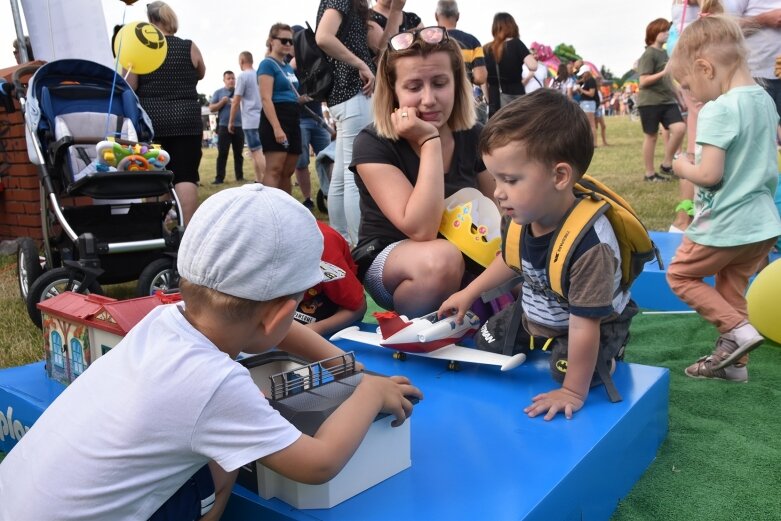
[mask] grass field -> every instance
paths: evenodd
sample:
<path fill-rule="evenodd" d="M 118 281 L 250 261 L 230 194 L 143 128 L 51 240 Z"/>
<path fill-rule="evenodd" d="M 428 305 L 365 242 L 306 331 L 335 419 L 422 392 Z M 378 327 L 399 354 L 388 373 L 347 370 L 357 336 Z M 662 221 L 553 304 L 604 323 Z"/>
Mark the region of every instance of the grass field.
<path fill-rule="evenodd" d="M 633 324 L 633 336 L 627 354 L 627 361 L 667 367 L 671 369 L 670 433 L 656 460 L 616 511 L 615 520 L 703 519 L 716 520 L 751 519 L 781 519 L 781 507 L 777 492 L 781 454 L 777 440 L 779 423 L 776 412 L 781 399 L 781 380 L 778 369 L 781 362 L 781 349 L 776 345 L 769 345 L 752 354 L 752 380 L 748 385 L 695 381 L 683 376 L 682 368 L 709 349 L 715 339 L 714 329 L 695 315 L 659 316 L 640 315 Z M 665 230 L 669 226 L 677 200 L 677 186 L 673 183 L 643 183 L 640 124 L 623 117 L 607 118 L 609 147 L 597 148 L 590 172 L 629 199 L 650 229 Z M 15 257 L 0 257 L 0 368 L 24 364 L 40 359 L 43 354 L 41 335 L 28 318 L 17 289 Z M 201 164 L 201 199 L 236 183 L 212 186 L 216 150 L 207 149 Z M 123 298 L 132 295 L 132 286 L 122 285 L 105 287 L 108 295 Z M 251 163 L 245 160 L 245 176 L 253 181 Z M 228 161 L 227 180 L 233 179 L 232 164 Z M 313 174 L 313 194 L 317 191 L 316 178 Z M 296 188 L 293 195 L 300 199 L 300 191 Z"/>

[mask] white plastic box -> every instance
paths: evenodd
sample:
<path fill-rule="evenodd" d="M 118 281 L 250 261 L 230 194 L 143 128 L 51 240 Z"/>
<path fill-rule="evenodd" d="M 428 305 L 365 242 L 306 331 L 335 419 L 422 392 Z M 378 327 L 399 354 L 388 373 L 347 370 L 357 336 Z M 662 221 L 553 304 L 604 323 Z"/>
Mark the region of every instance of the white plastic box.
<path fill-rule="evenodd" d="M 331 480 L 321 485 L 307 485 L 288 479 L 256 462 L 242 469 L 239 482 L 265 499 L 277 498 L 298 509 L 321 509 L 333 507 L 411 466 L 410 419 L 399 427 L 391 428 L 392 416 L 380 415 L 373 423 L 358 449 L 340 473 Z M 254 381 L 267 397 L 271 397 L 271 375 L 294 370 L 305 376 L 306 364 L 280 351 L 241 361 L 249 369 Z M 317 408 L 323 404 L 328 411 L 323 414 L 322 421 L 345 399 L 351 394 L 351 390 L 345 392 L 346 387 L 353 389 L 361 375 L 357 374 L 350 383 L 349 378 L 324 384 L 304 391 L 292 397 L 294 402 L 293 407 Z M 319 424 L 313 426 L 311 414 L 287 418 L 305 433 L 313 434 Z M 271 405 L 279 408 L 284 417 L 288 417 L 288 412 L 270 399 Z"/>

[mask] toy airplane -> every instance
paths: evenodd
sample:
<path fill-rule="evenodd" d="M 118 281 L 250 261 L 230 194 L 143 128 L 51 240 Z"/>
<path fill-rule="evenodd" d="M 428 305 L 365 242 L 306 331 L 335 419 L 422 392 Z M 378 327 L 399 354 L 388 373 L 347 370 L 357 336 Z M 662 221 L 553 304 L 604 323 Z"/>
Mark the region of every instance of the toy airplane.
<path fill-rule="evenodd" d="M 379 325 L 376 333 L 362 331 L 356 326 L 349 327 L 332 335 L 331 340 L 345 339 L 395 350 L 400 355 L 407 353 L 415 355 L 446 360 L 450 362 L 449 368 L 455 368 L 458 362 L 465 362 L 500 366 L 502 371 L 510 370 L 524 362 L 526 358 L 524 353 L 510 356 L 453 345 L 459 340 L 477 331 L 481 325 L 479 319 L 473 312 L 467 312 L 462 324 L 457 324 L 454 316 L 437 319 L 438 314 L 434 313 L 410 320 L 393 312 L 374 313 Z"/>

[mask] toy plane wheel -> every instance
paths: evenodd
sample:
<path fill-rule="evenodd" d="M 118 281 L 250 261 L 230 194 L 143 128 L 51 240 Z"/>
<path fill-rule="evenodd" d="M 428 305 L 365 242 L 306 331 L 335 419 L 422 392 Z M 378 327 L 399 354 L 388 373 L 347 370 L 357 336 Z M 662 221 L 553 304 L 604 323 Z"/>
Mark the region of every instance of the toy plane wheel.
<path fill-rule="evenodd" d="M 458 362 L 456 361 L 449 361 L 447 368 L 451 371 L 456 371 L 460 370 L 460 366 Z"/>
<path fill-rule="evenodd" d="M 406 360 L 406 353 L 402 352 L 394 352 L 393 354 L 393 358 L 397 360 L 403 361 Z"/>

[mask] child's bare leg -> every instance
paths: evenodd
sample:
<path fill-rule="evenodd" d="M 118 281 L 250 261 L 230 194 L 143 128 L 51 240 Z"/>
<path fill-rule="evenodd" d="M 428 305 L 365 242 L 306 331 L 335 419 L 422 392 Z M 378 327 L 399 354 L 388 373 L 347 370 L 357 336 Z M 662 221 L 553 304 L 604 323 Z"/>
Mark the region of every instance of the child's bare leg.
<path fill-rule="evenodd" d="M 694 186 L 690 181 L 683 179 L 679 179 L 679 197 L 681 202 L 686 200 L 693 201 L 694 195 Z M 676 215 L 672 225 L 679 230 L 684 231 L 691 222 L 692 218 L 687 210 L 681 209 L 676 212 Z"/>
<path fill-rule="evenodd" d="M 654 153 L 657 140 L 657 134 L 644 134 L 643 146 L 642 151 L 645 170 L 645 175 L 650 176 L 654 174 Z"/>

